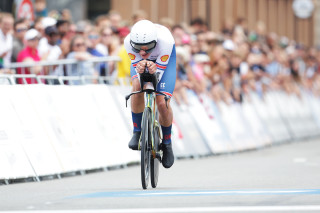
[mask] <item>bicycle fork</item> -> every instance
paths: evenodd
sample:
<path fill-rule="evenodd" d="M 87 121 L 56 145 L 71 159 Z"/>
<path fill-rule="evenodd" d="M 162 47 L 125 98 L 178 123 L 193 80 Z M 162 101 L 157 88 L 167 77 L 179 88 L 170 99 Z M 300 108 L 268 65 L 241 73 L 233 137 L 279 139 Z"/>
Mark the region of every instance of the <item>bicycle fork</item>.
<path fill-rule="evenodd" d="M 156 106 L 154 94 L 148 94 L 147 92 L 147 98 L 146 96 L 147 103 L 147 107 L 150 108 L 150 112 L 153 112 L 151 113 L 150 114 L 150 129 L 149 133 L 150 135 L 149 139 L 151 139 L 151 144 L 149 141 L 148 146 L 148 150 L 150 150 L 152 155 L 153 159 L 157 159 L 156 158 L 161 162 L 161 156 L 160 152 L 157 152 L 155 145 L 155 135 L 153 134 L 158 134 L 159 140 L 160 140 L 160 126 L 158 122 L 155 118 L 156 117 L 155 114 L 157 110 L 156 111 Z M 154 131 L 156 128 L 158 131 L 159 132 Z M 158 144 L 160 147 L 160 141 L 159 144 Z M 152 109 L 154 110 L 151 110 Z"/>

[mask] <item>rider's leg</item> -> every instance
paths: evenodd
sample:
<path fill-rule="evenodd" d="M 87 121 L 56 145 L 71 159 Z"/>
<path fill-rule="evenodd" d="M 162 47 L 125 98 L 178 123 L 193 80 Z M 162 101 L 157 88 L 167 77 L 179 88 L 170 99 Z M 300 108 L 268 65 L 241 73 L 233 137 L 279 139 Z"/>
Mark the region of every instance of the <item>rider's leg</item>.
<path fill-rule="evenodd" d="M 171 130 L 173 118 L 173 114 L 172 109 L 170 105 L 170 98 L 168 101 L 167 106 L 163 96 L 157 96 L 156 100 L 157 102 L 159 113 L 159 121 L 162 129 L 163 135 L 163 143 L 167 144 L 171 143 Z M 167 107 L 168 104 L 168 109 Z"/>
<path fill-rule="evenodd" d="M 131 101 L 132 119 L 133 123 L 134 131 L 135 132 L 141 131 L 141 126 L 142 114 L 145 106 L 144 103 L 144 94 L 142 93 L 140 94 L 138 94 L 131 96 Z M 132 83 L 132 92 L 136 91 L 140 91 L 140 83 L 138 78 L 135 78 Z"/>
<path fill-rule="evenodd" d="M 165 168 L 169 168 L 173 165 L 174 161 L 174 156 L 172 148 L 171 139 L 171 133 L 173 118 L 173 114 L 172 109 L 170 105 L 170 101 L 168 101 L 167 106 L 163 96 L 158 95 L 156 99 L 158 107 L 159 113 L 159 122 L 160 122 L 163 134 L 162 148 L 163 152 L 163 158 L 162 163 Z M 176 59 L 175 46 L 173 49 L 169 61 L 161 79 L 157 86 L 157 90 L 162 92 L 171 97 L 175 86 L 176 76 Z"/>
<path fill-rule="evenodd" d="M 128 145 L 130 149 L 137 150 L 138 150 L 138 146 L 139 140 L 141 133 L 141 124 L 142 116 L 144 108 L 144 95 L 142 94 L 138 94 L 131 96 L 131 108 L 132 112 L 133 130 L 133 135 Z M 132 65 L 131 66 L 132 86 L 132 91 L 140 91 L 140 84 L 139 79 Z"/>

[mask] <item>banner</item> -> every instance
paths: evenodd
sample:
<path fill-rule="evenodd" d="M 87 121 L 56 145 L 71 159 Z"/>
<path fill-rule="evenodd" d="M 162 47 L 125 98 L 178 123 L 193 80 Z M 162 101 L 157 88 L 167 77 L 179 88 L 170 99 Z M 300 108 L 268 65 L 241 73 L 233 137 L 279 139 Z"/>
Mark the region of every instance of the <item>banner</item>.
<path fill-rule="evenodd" d="M 130 87 L 120 87 L 103 85 L 55 86 L 49 85 L 36 84 L 32 85 L 0 85 L 0 98 L 3 102 L 0 106 L 0 179 L 4 180 L 21 178 L 38 177 L 61 174 L 71 172 L 105 168 L 129 164 L 140 160 L 140 152 L 128 149 L 128 143 L 132 136 L 132 126 L 130 102 L 125 107 L 125 96 L 130 93 Z M 261 97 L 254 93 L 247 95 L 242 103 L 227 104 L 223 102 L 216 103 L 204 94 L 198 95 L 188 90 L 189 105 L 181 108 L 172 98 L 171 102 L 174 118 L 172 128 L 172 139 L 175 156 L 179 158 L 195 157 L 254 149 L 284 142 L 320 136 L 320 99 L 307 92 L 302 91 L 302 96 L 289 95 L 279 91 L 267 92 Z"/>

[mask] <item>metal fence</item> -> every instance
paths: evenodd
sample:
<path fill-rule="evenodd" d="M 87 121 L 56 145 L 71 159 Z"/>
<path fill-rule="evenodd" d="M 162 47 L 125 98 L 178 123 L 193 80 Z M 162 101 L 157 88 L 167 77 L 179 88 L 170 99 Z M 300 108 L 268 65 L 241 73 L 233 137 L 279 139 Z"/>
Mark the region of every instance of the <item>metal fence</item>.
<path fill-rule="evenodd" d="M 15 63 L 11 63 L 11 65 L 4 70 L 3 74 L 0 74 L 0 84 L 39 84 L 62 85 L 72 85 L 95 84 L 110 84 L 113 80 L 111 76 L 112 71 L 107 64 L 120 61 L 120 58 L 116 56 L 110 56 L 108 57 L 97 57 L 89 59 L 90 60 L 81 61 L 74 59 L 64 59 L 53 61 L 25 62 Z"/>

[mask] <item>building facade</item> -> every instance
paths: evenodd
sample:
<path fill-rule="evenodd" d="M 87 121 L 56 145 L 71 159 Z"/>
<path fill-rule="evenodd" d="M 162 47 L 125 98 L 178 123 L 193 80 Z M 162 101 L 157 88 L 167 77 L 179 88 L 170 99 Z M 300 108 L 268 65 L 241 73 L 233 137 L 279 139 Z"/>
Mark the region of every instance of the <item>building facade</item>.
<path fill-rule="evenodd" d="M 144 10 L 148 15 L 150 20 L 157 22 L 164 17 L 168 17 L 176 23 L 189 23 L 193 18 L 200 17 L 204 19 L 208 24 L 210 30 L 217 32 L 221 29 L 226 20 L 235 20 L 241 17 L 246 19 L 250 31 L 256 29 L 257 22 L 261 21 L 265 23 L 267 32 L 276 32 L 278 35 L 287 37 L 309 46 L 312 45 L 320 45 L 320 0 L 56 0 L 52 1 L 46 0 L 48 11 L 53 10 L 61 10 L 66 8 L 71 10 L 74 20 L 89 19 L 93 20 L 99 15 L 106 14 L 111 10 L 119 11 L 123 19 L 130 21 L 134 13 L 138 10 Z M 314 7 L 311 16 L 307 18 L 298 18 L 295 14 L 293 8 L 294 1 L 312 1 Z M 0 5 L 0 10 L 11 12 L 9 8 L 11 7 L 13 0 L 3 0 Z"/>

